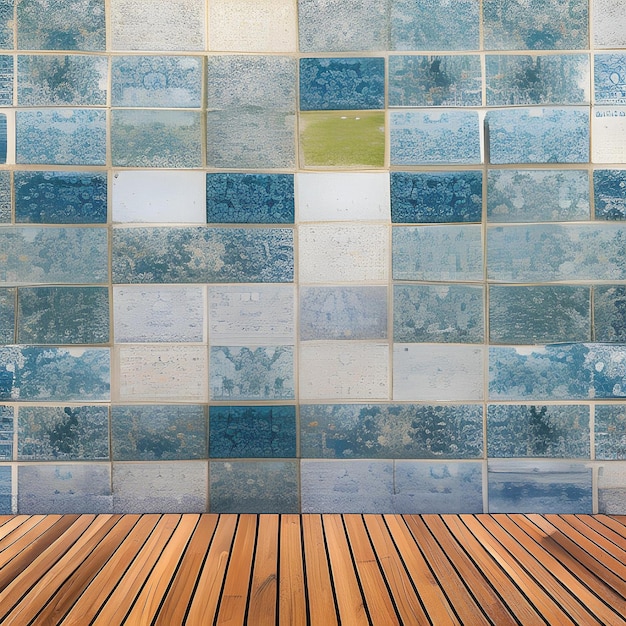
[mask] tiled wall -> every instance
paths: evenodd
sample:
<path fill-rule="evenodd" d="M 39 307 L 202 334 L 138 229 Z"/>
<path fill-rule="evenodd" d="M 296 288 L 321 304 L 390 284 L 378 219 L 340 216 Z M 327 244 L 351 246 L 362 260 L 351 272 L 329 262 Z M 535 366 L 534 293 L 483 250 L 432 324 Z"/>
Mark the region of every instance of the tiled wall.
<path fill-rule="evenodd" d="M 626 0 L 210 0 L 0 0 L 0 436 L 0 512 L 208 511 L 221 512 L 626 512 Z"/>

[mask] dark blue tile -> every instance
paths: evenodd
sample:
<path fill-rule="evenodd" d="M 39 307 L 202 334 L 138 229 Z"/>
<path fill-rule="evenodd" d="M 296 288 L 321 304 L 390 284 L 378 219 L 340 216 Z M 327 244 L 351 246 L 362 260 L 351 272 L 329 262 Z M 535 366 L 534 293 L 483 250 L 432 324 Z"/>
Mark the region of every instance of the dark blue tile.
<path fill-rule="evenodd" d="M 13 55 L 0 55 L 0 106 L 12 106 L 13 102 Z M 0 4 L 0 29 L 1 31 L 2 8 Z"/>
<path fill-rule="evenodd" d="M 593 172 L 594 200 L 595 218 L 601 220 L 626 220 L 626 170 L 619 170 L 599 169 Z"/>
<path fill-rule="evenodd" d="M 10 406 L 0 405 L 0 460 L 5 461 L 9 461 L 13 460 L 13 452 L 14 430 L 15 426 L 14 417 L 14 408 Z M 0 486 L 0 494 L 2 493 L 2 489 Z M 3 481 L 0 478 L 0 483 Z M 9 488 L 9 495 L 11 493 Z"/>
<path fill-rule="evenodd" d="M 626 459 L 626 407 L 622 404 L 617 404 L 605 405 L 595 404 L 595 458 L 599 460 L 622 460 Z"/>
<path fill-rule="evenodd" d="M 15 341 L 15 320 L 16 300 L 15 302 L 16 289 L 12 288 L 0 288 L 0 344 L 13 344 Z"/>
<path fill-rule="evenodd" d="M 0 114 L 0 163 L 6 163 L 7 155 L 7 118 L 5 114 Z"/>

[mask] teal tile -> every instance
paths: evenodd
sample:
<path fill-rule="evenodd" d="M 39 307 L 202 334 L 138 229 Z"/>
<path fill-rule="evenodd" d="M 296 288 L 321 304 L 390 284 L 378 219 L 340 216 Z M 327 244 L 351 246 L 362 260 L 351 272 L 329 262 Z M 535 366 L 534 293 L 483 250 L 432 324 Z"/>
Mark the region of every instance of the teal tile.
<path fill-rule="evenodd" d="M 5 461 L 9 461 L 13 460 L 13 450 L 14 432 L 15 424 L 14 420 L 15 416 L 15 411 L 13 407 L 4 405 L 0 405 L 0 460 Z M 0 486 L 0 510 L 2 507 L 2 494 L 2 487 Z M 11 495 L 10 488 L 8 495 Z M 0 479 L 1 486 L 2 479 Z"/>
<path fill-rule="evenodd" d="M 595 404 L 595 425 L 594 429 L 595 439 L 595 458 L 599 460 L 626 460 L 626 406 L 622 404 L 603 405 Z"/>
<path fill-rule="evenodd" d="M 13 87 L 14 69 L 14 60 L 12 55 L 0 55 L 0 106 L 13 106 L 13 95 L 14 91 Z M 0 30 L 1 32 L 2 6 L 0 3 Z"/>
<path fill-rule="evenodd" d="M 11 344 L 15 342 L 15 315 L 16 303 L 15 299 L 16 293 L 16 288 L 0 288 L 0 344 Z"/>
<path fill-rule="evenodd" d="M 595 219 L 602 220 L 617 221 L 626 219 L 626 169 L 596 169 L 593 173 L 594 201 Z"/>
<path fill-rule="evenodd" d="M 15 512 L 13 510 L 12 493 L 12 468 L 9 466 L 2 466 L 0 469 L 0 513 L 3 514 L 10 515 Z"/>
<path fill-rule="evenodd" d="M 14 0 L 0 0 L 0 49 L 12 49 L 14 46 L 13 28 L 14 20 Z"/>
<path fill-rule="evenodd" d="M 594 299 L 593 304 L 593 322 L 594 340 L 601 342 L 626 342 L 626 287 L 622 285 L 598 285 L 593 288 Z"/>
<path fill-rule="evenodd" d="M 0 224 L 11 222 L 12 212 L 11 173 L 8 171 L 0 171 Z"/>

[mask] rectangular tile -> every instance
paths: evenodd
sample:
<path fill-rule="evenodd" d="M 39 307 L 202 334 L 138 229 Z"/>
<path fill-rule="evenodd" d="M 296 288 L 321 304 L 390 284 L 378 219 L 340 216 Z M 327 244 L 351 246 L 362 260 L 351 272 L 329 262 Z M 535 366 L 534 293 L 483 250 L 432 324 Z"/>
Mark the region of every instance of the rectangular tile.
<path fill-rule="evenodd" d="M 622 463 L 601 464 L 598 473 L 598 513 L 609 515 L 622 515 L 626 514 L 626 508 L 624 505 L 626 493 L 624 486 L 626 483 L 626 465 Z"/>
<path fill-rule="evenodd" d="M 593 0 L 592 4 L 593 8 L 592 17 L 593 39 L 593 44 L 598 48 L 620 48 L 626 46 L 626 38 L 624 34 L 626 31 L 626 14 L 623 12 L 626 7 L 624 0 Z"/>
<path fill-rule="evenodd" d="M 12 55 L 0 55 L 0 106 L 13 106 L 14 82 L 14 60 Z M 0 3 L 0 47 L 1 49 L 2 32 L 2 19 L 4 8 Z M 12 17 L 12 10 L 11 12 L 11 19 Z"/>
<path fill-rule="evenodd" d="M 603 104 L 622 105 L 626 104 L 626 78 L 625 73 L 626 65 L 626 54 L 619 52 L 607 54 L 596 54 L 593 56 L 594 70 L 594 102 L 597 104 Z"/>
<path fill-rule="evenodd" d="M 15 342 L 16 300 L 16 289 L 12 288 L 0 288 L 0 344 L 11 344 Z"/>
<path fill-rule="evenodd" d="M 626 409 L 625 405 L 621 403 L 608 405 L 606 404 L 595 404 L 595 410 L 594 433 L 595 441 L 595 458 L 598 460 L 626 460 Z"/>
<path fill-rule="evenodd" d="M 595 218 L 599 220 L 626 220 L 626 170 L 618 169 L 595 169 L 593 173 L 594 203 Z"/>
<path fill-rule="evenodd" d="M 0 469 L 0 514 L 7 515 L 11 515 L 13 512 L 12 499 L 12 468 L 9 466 L 2 466 Z"/>
<path fill-rule="evenodd" d="M 593 287 L 593 335 L 595 340 L 601 342 L 626 342 L 626 311 L 624 307 L 626 296 L 626 287 L 622 285 L 598 285 Z"/>
<path fill-rule="evenodd" d="M 7 171 L 0 171 L 0 224 L 6 223 L 10 223 L 12 218 L 12 195 L 11 172 Z"/>
<path fill-rule="evenodd" d="M 595 163 L 626 163 L 626 107 L 602 107 L 596 106 L 594 110 L 591 125 L 593 139 L 591 160 Z"/>
<path fill-rule="evenodd" d="M 7 163 L 8 137 L 7 118 L 6 114 L 0 112 L 0 163 Z"/>
<path fill-rule="evenodd" d="M 13 449 L 15 422 L 15 410 L 13 406 L 0 405 L 0 460 L 5 461 L 9 461 L 13 460 Z M 3 493 L 2 487 L 0 486 L 0 509 L 2 508 L 2 495 L 8 495 Z M 10 503 L 11 489 L 9 488 L 8 492 L 9 498 L 9 507 Z M 2 478 L 0 478 L 0 485 L 2 484 Z M 10 483 L 10 474 L 9 481 Z"/>
<path fill-rule="evenodd" d="M 12 49 L 14 46 L 14 0 L 0 0 L 0 48 L 5 49 Z"/>

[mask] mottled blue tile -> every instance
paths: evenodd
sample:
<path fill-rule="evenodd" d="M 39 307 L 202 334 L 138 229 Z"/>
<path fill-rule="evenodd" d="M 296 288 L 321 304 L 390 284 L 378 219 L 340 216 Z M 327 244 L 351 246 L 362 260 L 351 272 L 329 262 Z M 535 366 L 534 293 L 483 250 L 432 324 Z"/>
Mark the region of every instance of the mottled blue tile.
<path fill-rule="evenodd" d="M 215 513 L 283 513 L 288 514 L 299 513 L 298 480 L 297 461 L 258 461 L 254 462 L 238 461 L 220 462 L 214 461 L 209 463 L 210 497 L 210 512 Z"/>
<path fill-rule="evenodd" d="M 300 58 L 299 85 L 300 110 L 348 110 L 381 109 L 385 108 L 385 67 L 384 58 L 380 57 L 357 58 L 353 57 L 339 58 L 324 58 Z"/>
<path fill-rule="evenodd" d="M 210 395 L 212 400 L 270 400 L 294 398 L 294 347 L 284 346 L 239 347 L 211 346 L 209 359 L 210 375 Z"/>
<path fill-rule="evenodd" d="M 15 302 L 16 289 L 12 288 L 0 288 L 0 344 L 12 344 L 15 340 L 15 320 L 16 300 Z"/>
<path fill-rule="evenodd" d="M 13 452 L 14 430 L 15 426 L 14 419 L 14 408 L 10 406 L 0 405 L 0 460 L 9 461 L 13 460 Z M 2 506 L 2 488 L 0 485 L 0 510 Z M 10 488 L 8 495 L 11 494 Z M 0 483 L 3 481 L 0 477 Z"/>
<path fill-rule="evenodd" d="M 13 76 L 14 70 L 13 55 L 0 55 L 0 106 L 12 106 L 13 102 Z M 0 24 L 2 17 L 2 7 L 0 4 Z"/>
<path fill-rule="evenodd" d="M 63 0 L 17 0 L 17 34 L 18 50 L 104 50 L 106 45 L 105 28 L 105 0 L 83 0 L 79 2 L 67 2 Z"/>
<path fill-rule="evenodd" d="M 108 401 L 110 397 L 110 350 L 106 348 L 46 348 L 23 346 L 0 346 L 0 400 L 25 401 L 88 402 Z"/>
<path fill-rule="evenodd" d="M 109 460 L 109 415 L 107 406 L 71 406 L 59 407 L 29 406 L 20 407 L 18 419 L 19 428 L 18 437 L 18 460 L 23 461 L 41 460 L 46 461 L 66 461 Z"/>
<path fill-rule="evenodd" d="M 111 155 L 114 166 L 147 167 L 189 168 L 202 166 L 201 130 L 201 116 L 199 112 L 185 111 L 133 110 L 112 110 L 111 125 Z"/>
<path fill-rule="evenodd" d="M 12 506 L 12 468 L 9 466 L 0 467 L 0 514 L 9 515 L 13 513 Z"/>
<path fill-rule="evenodd" d="M 391 172 L 391 222 L 400 223 L 481 222 L 482 213 L 482 171 L 463 171 L 461 172 Z"/>
<path fill-rule="evenodd" d="M 483 260 L 481 227 L 478 225 L 444 226 L 394 227 L 392 235 L 393 255 L 393 280 L 423 280 L 466 281 L 483 280 Z"/>
<path fill-rule="evenodd" d="M 13 26 L 14 22 L 14 0 L 0 0 L 0 49 L 12 49 L 14 46 Z"/>
<path fill-rule="evenodd" d="M 78 227 L 68 228 L 14 227 L 0 227 L 0 248 L 7 257 L 0 269 L 0 283 L 26 284 L 51 283 L 79 284 L 84 283 L 103 283 L 108 281 L 108 234 L 106 229 L 100 228 Z"/>
<path fill-rule="evenodd" d="M 233 173 L 207 173 L 206 180 L 207 223 L 264 223 L 269 224 L 294 223 L 294 174 L 255 174 Z"/>
<path fill-rule="evenodd" d="M 424 342 L 482 343 L 484 339 L 484 292 L 482 287 L 459 285 L 394 285 L 393 312 L 393 339 L 395 343 L 402 342 L 411 343 Z"/>
<path fill-rule="evenodd" d="M 313 287 L 301 286 L 300 291 L 300 308 L 299 323 L 301 340 L 330 339 L 385 339 L 387 335 L 387 288 L 373 286 L 351 287 Z"/>
<path fill-rule="evenodd" d="M 26 344 L 84 344 L 107 343 L 109 339 L 109 293 L 107 287 L 53 287 L 23 287 L 18 290 L 18 342 Z"/>
<path fill-rule="evenodd" d="M 23 106 L 74 106 L 107 105 L 108 63 L 106 56 L 76 55 L 18 55 L 17 71 L 18 75 L 18 105 Z"/>
<path fill-rule="evenodd" d="M 607 405 L 595 404 L 595 458 L 599 460 L 622 460 L 626 459 L 626 406 L 622 404 L 615 404 Z"/>
<path fill-rule="evenodd" d="M 158 460 L 186 460 L 206 458 L 207 450 L 207 431 L 205 409 L 200 405 L 143 405 L 121 406 L 114 405 L 111 410 L 111 424 L 112 458 L 117 461 Z"/>
<path fill-rule="evenodd" d="M 574 463 L 542 461 L 491 461 L 488 465 L 489 514 L 506 513 L 570 514 L 592 514 L 592 469 L 581 463 Z"/>
<path fill-rule="evenodd" d="M 7 159 L 7 141 L 8 137 L 7 130 L 7 118 L 5 114 L 0 114 L 0 163 L 6 163 Z"/>
<path fill-rule="evenodd" d="M 483 21 L 485 48 L 489 50 L 544 49 L 583 49 L 588 47 L 588 0 L 483 0 Z"/>
<path fill-rule="evenodd" d="M 18 163 L 30 164 L 89 165 L 104 165 L 106 161 L 106 112 L 102 110 L 72 109 L 16 111 L 16 158 Z"/>
<path fill-rule="evenodd" d="M 293 230 L 284 228 L 251 229 L 203 228 L 199 227 L 145 228 L 113 229 L 113 283 L 158 283 L 263 282 L 292 282 L 294 273 L 293 244 Z"/>
<path fill-rule="evenodd" d="M 626 342 L 626 286 L 620 285 L 598 285 L 593 288 L 594 297 L 593 302 L 593 326 L 594 340 L 601 342 Z"/>
<path fill-rule="evenodd" d="M 474 50 L 479 48 L 479 29 L 480 25 L 479 12 L 480 5 L 478 0 L 421 0 L 391 0 L 391 50 Z"/>
<path fill-rule="evenodd" d="M 313 404 L 300 406 L 301 438 L 301 457 L 320 458 L 382 458 L 423 458 L 432 459 L 477 458 L 482 456 L 483 448 L 482 406 L 474 405 L 363 404 Z"/>
<path fill-rule="evenodd" d="M 12 212 L 12 196 L 11 173 L 8 171 L 0 171 L 0 224 L 11 222 Z"/>
<path fill-rule="evenodd" d="M 599 169 L 593 172 L 594 201 L 595 217 L 600 220 L 626 220 L 626 170 L 619 170 Z"/>
<path fill-rule="evenodd" d="M 591 341 L 591 305 L 590 288 L 586 286 L 554 285 L 522 286 L 503 286 L 491 285 L 489 292 L 489 327 L 490 341 L 494 343 L 523 344 L 571 342 Z"/>
<path fill-rule="evenodd" d="M 488 170 L 487 187 L 487 220 L 494 222 L 518 222 L 575 221 L 588 220 L 590 216 L 589 177 L 587 170 L 519 170 L 519 169 Z"/>
<path fill-rule="evenodd" d="M 18 467 L 18 513 L 23 514 L 107 514 L 112 512 L 111 473 L 109 464 L 68 463 L 56 464 L 48 464 L 42 465 L 29 464 Z"/>
<path fill-rule="evenodd" d="M 493 164 L 526 163 L 583 163 L 589 161 L 589 108 L 520 108 L 489 111 L 486 116 L 488 136 L 489 162 Z"/>
<path fill-rule="evenodd" d="M 14 175 L 15 201 L 15 218 L 17 223 L 76 224 L 107 224 L 107 173 L 77 172 L 25 171 L 16 171 Z"/>
<path fill-rule="evenodd" d="M 201 57 L 183 56 L 155 56 L 116 56 L 112 58 L 112 73 L 111 102 L 113 106 L 130 107 L 151 107 L 196 108 L 201 107 L 201 95 L 203 76 Z"/>
<path fill-rule="evenodd" d="M 400 514 L 479 514 L 483 512 L 483 498 L 482 487 L 483 465 L 479 462 L 430 463 L 422 461 L 397 461 L 394 465 L 394 512 Z"/>

